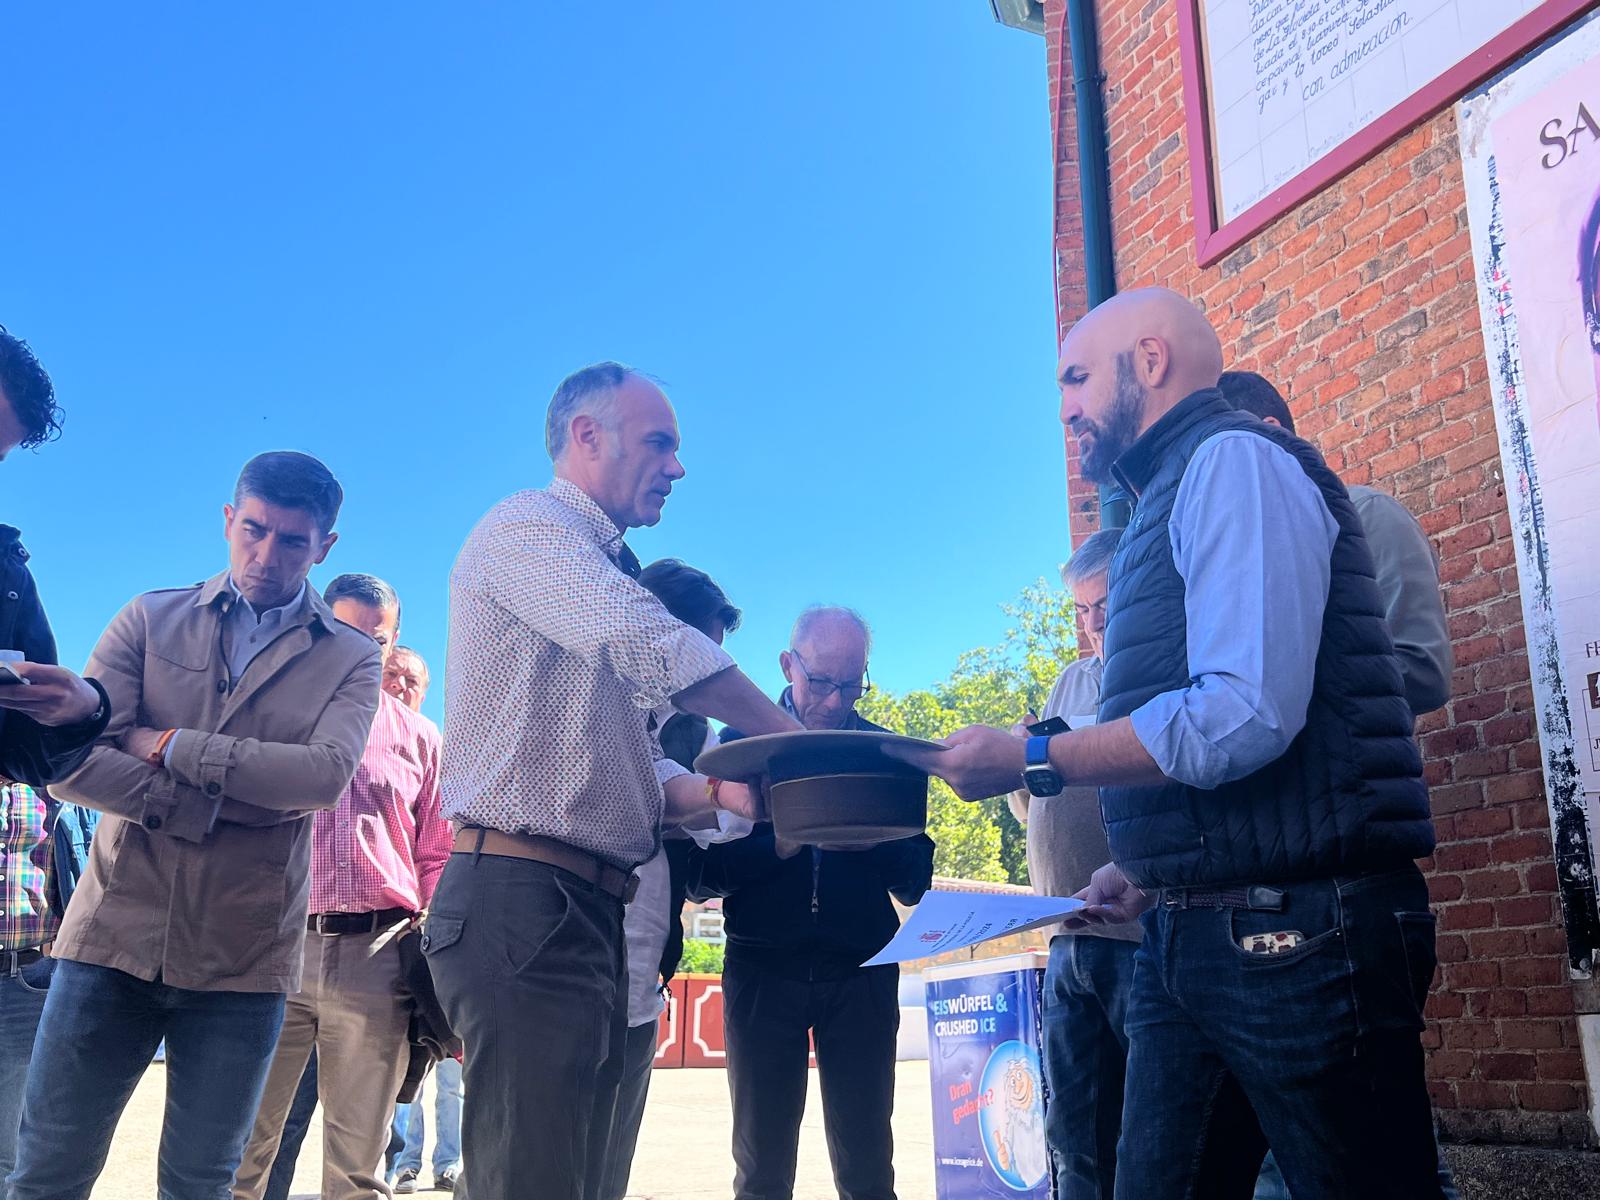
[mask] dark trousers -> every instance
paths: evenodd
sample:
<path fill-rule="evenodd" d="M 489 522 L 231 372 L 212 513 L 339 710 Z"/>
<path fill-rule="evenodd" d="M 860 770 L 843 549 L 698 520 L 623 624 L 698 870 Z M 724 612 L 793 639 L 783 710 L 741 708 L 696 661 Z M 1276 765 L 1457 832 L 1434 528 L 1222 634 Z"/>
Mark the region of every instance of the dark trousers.
<path fill-rule="evenodd" d="M 800 1127 L 806 1100 L 808 1076 L 808 1030 L 814 1035 L 826 1137 L 840 1200 L 894 1200 L 891 1127 L 898 1020 L 898 968 L 889 966 L 867 969 L 839 981 L 795 981 L 730 959 L 723 976 L 727 1071 L 733 1110 L 736 1200 L 789 1200 L 793 1192 Z"/>
<path fill-rule="evenodd" d="M 612 1055 L 619 1058 L 621 1070 L 611 1128 L 610 1144 L 606 1152 L 600 1200 L 622 1200 L 626 1192 L 644 1111 L 659 1038 L 659 1025 L 657 1021 L 628 1028 L 623 1046 Z"/>
<path fill-rule="evenodd" d="M 58 959 L 39 1031 L 40 1044 L 50 1045 L 49 1070 L 33 1070 L 27 1082 L 16 1170 L 10 1178 L 10 1200 L 85 1200 L 104 1166 L 118 1119 L 164 1037 L 166 1045 L 166 1105 L 159 1151 L 157 1191 L 160 1200 L 230 1200 L 232 1180 L 253 1123 L 283 1018 L 285 999 L 280 993 L 211 992 L 180 989 L 104 967 Z"/>
<path fill-rule="evenodd" d="M 1113 1200 L 1116 1169 L 1116 1149 L 1121 1130 L 1128 1042 L 1125 1027 L 1137 942 L 1086 935 L 1063 934 L 1052 939 L 1044 987 L 1042 1017 L 1045 1070 L 1050 1098 L 1045 1112 L 1046 1134 L 1055 1171 L 1057 1200 Z"/>
<path fill-rule="evenodd" d="M 604 1086 L 598 1068 L 627 1029 L 622 902 L 559 868 L 520 859 L 459 853 L 451 855 L 434 895 L 423 941 L 441 1003 L 464 1046 L 463 1169 L 474 1200 L 517 1200 L 536 1193 L 542 1200 L 580 1200 L 598 1195 L 615 1094 Z"/>
<path fill-rule="evenodd" d="M 1268 1143 L 1295 1200 L 1417 1200 L 1442 1197 L 1431 1112 L 1423 1077 L 1422 1007 L 1435 966 L 1434 922 L 1421 872 L 1409 867 L 1390 873 L 1285 884 L 1279 908 L 1183 909 L 1159 904 L 1145 917 L 1127 1022 L 1130 1047 L 1116 1195 L 1123 1200 L 1229 1200 L 1251 1196 Z M 1251 935 L 1291 931 L 1301 936 L 1298 946 L 1278 953 L 1250 953 L 1241 943 Z"/>
<path fill-rule="evenodd" d="M 263 1196 L 263 1200 L 288 1200 L 299 1153 L 313 1118 L 318 1101 L 317 1068 L 316 1052 L 313 1048 L 283 1128 L 278 1148 Z"/>

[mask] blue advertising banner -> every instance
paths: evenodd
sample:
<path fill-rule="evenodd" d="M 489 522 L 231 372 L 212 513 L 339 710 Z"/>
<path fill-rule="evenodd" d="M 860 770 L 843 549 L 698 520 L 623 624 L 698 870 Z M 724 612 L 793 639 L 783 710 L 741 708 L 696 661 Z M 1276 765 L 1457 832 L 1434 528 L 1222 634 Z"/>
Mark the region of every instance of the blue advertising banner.
<path fill-rule="evenodd" d="M 1045 1092 L 1040 1039 L 1040 999 L 1045 955 L 1025 954 L 932 969 L 925 974 L 929 1037 L 937 1195 L 940 1200 L 1047 1200 L 1050 1193 L 1050 1171 L 1044 1125 Z"/>

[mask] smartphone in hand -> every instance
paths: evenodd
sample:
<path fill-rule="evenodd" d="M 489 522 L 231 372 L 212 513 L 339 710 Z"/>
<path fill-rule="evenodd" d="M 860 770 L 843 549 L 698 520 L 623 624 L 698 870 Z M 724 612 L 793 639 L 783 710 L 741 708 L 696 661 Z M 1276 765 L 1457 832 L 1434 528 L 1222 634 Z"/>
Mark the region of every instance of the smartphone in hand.
<path fill-rule="evenodd" d="M 15 662 L 23 661 L 23 655 L 21 651 L 13 650 L 0 650 L 0 686 L 9 686 L 28 685 L 30 681 L 14 669 L 11 664 Z"/>

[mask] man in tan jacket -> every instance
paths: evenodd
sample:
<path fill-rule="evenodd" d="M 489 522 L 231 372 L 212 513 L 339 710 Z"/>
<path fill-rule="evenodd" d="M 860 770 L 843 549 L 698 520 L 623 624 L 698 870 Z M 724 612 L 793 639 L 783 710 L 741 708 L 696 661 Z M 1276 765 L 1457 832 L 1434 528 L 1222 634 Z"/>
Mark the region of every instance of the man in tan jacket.
<path fill-rule="evenodd" d="M 159 1192 L 183 1200 L 226 1200 L 259 1099 L 282 1021 L 286 995 L 300 986 L 313 811 L 335 807 L 361 757 L 379 699 L 379 648 L 369 636 L 338 621 L 305 580 L 331 549 L 342 490 L 323 464 L 304 454 L 275 451 L 247 463 L 224 514 L 230 569 L 200 585 L 141 594 L 118 614 L 96 647 L 88 668 L 112 697 L 113 719 L 86 763 L 54 788 L 60 797 L 107 813 L 54 949 L 59 960 L 38 1035 L 50 1045 L 50 1070 L 32 1072 L 25 1096 L 18 1164 L 9 1181 L 14 1200 L 72 1200 L 87 1197 L 104 1163 L 120 1113 L 162 1039 L 166 1039 L 167 1103 L 159 1166 Z"/>

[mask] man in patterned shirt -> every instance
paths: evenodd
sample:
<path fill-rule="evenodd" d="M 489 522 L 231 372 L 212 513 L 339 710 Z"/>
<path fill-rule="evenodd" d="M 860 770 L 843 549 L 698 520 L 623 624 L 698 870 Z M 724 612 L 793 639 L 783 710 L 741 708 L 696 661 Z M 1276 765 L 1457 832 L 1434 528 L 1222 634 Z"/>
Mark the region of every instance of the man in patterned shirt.
<path fill-rule="evenodd" d="M 14 1165 L 22 1095 L 35 1035 L 45 1000 L 53 961 L 41 949 L 53 939 L 59 922 L 49 900 L 49 877 L 52 855 L 49 804 L 45 796 L 28 785 L 0 779 L 0 955 L 7 967 L 0 975 L 0 1181 Z"/>
<path fill-rule="evenodd" d="M 318 1092 L 324 1108 L 323 1200 L 369 1200 L 390 1195 L 381 1170 L 395 1099 L 407 1067 L 409 1008 L 397 941 L 426 907 L 450 849 L 452 833 L 439 811 L 439 732 L 431 722 L 383 691 L 360 765 L 335 809 L 317 813 L 313 827 L 310 909 L 305 937 L 305 977 L 300 991 L 291 997 L 251 1137 L 233 1185 L 234 1200 L 261 1200 L 285 1123 L 312 1049 L 318 1056 Z M 330 582 L 323 597 L 337 619 L 373 637 L 386 661 L 399 635 L 400 602 L 391 585 L 371 575 L 345 574 Z"/>
<path fill-rule="evenodd" d="M 645 716 L 668 700 L 678 709 L 737 724 L 752 735 L 797 730 L 798 723 L 765 697 L 710 638 L 676 620 L 636 579 L 639 561 L 621 541 L 626 528 L 655 525 L 674 482 L 683 477 L 676 418 L 664 394 L 647 377 L 613 362 L 577 371 L 560 384 L 548 408 L 545 439 L 557 476 L 548 488 L 518 492 L 491 509 L 470 535 L 452 571 L 443 786 L 445 815 L 463 826 L 435 897 L 424 940 L 444 1007 L 466 1048 L 463 1156 L 470 1190 L 482 1200 L 537 1194 L 543 1200 L 573 1200 L 598 1193 L 614 1094 L 603 1094 L 596 1069 L 627 1025 L 622 920 L 633 868 L 656 854 L 664 815 L 680 821 L 718 806 L 758 816 L 760 800 L 742 785 L 712 785 L 662 756 Z"/>

